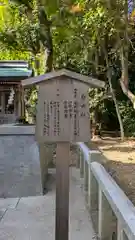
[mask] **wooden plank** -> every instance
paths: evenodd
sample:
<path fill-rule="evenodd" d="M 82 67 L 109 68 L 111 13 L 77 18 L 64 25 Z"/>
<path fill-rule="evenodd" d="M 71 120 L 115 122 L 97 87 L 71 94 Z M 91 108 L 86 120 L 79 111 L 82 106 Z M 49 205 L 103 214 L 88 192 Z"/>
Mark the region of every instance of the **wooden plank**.
<path fill-rule="evenodd" d="M 69 171 L 70 145 L 69 143 L 59 143 L 57 144 L 56 155 L 56 219 L 55 236 L 55 240 L 68 240 L 69 226 Z"/>

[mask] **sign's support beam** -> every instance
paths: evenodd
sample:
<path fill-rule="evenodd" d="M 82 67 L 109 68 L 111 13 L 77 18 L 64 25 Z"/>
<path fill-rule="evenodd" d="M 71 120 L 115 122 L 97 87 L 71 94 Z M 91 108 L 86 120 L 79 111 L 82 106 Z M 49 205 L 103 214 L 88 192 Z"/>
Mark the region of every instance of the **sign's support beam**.
<path fill-rule="evenodd" d="M 70 143 L 64 143 L 62 142 L 57 144 L 56 157 L 56 221 L 55 236 L 55 240 L 68 240 L 69 226 L 69 169 L 70 149 Z"/>

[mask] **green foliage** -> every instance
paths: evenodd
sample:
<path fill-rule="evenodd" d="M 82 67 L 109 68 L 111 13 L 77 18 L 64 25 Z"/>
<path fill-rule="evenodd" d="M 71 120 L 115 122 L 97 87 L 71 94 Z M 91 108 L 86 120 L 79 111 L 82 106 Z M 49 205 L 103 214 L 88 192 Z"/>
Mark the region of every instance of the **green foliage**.
<path fill-rule="evenodd" d="M 20 60 L 24 59 L 25 60 L 29 60 L 31 56 L 30 55 L 29 53 L 25 52 L 17 51 L 13 51 L 15 50 L 11 51 L 6 49 L 4 49 L 0 51 L 0 60 L 18 60 L 16 59 Z"/>
<path fill-rule="evenodd" d="M 135 136 L 135 112 L 130 102 L 128 101 L 123 101 L 119 102 L 120 111 L 122 116 L 123 122 L 124 127 L 126 135 L 129 136 Z"/>
<path fill-rule="evenodd" d="M 0 55 L 0 59 L 25 59 L 34 62 L 38 74 L 44 73 L 46 69 L 45 63 L 47 58 L 47 54 L 51 52 L 52 57 L 50 66 L 56 69 L 64 67 L 77 72 L 98 78 L 107 82 L 106 90 L 90 90 L 90 106 L 91 118 L 94 119 L 96 114 L 96 121 L 100 121 L 105 128 L 110 128 L 112 118 L 114 123 L 114 128 L 118 128 L 118 123 L 113 102 L 112 97 L 107 79 L 107 75 L 108 67 L 106 61 L 104 48 L 107 52 L 109 67 L 112 71 L 112 85 L 118 101 L 120 108 L 126 133 L 135 132 L 133 121 L 134 117 L 134 111 L 123 94 L 120 88 L 119 79 L 121 74 L 120 51 L 123 42 L 125 31 L 124 8 L 124 0 L 113 1 L 93 0 L 90 1 L 86 0 L 35 0 L 25 1 L 27 0 L 13 0 L 9 3 L 5 0 L 5 5 L 0 10 L 0 26 L 1 30 L 0 37 L 1 46 Z M 130 78 L 130 86 L 135 93 L 134 77 L 135 73 L 134 52 L 133 50 L 135 46 L 134 39 L 134 25 L 129 22 L 128 29 L 129 42 L 132 46 L 130 49 L 129 68 Z M 31 89 L 27 93 L 29 112 L 35 116 L 35 103 L 37 98 L 35 89 Z M 119 34 L 119 42 L 118 39 L 118 32 Z"/>

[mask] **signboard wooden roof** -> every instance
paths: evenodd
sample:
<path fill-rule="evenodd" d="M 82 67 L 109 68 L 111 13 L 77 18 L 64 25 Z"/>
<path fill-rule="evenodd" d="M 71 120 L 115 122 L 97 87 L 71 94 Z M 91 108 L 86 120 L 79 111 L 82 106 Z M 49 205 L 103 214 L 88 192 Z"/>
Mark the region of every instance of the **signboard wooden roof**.
<path fill-rule="evenodd" d="M 62 76 L 66 76 L 72 79 L 74 79 L 78 81 L 82 82 L 88 85 L 93 88 L 93 87 L 98 88 L 103 88 L 105 87 L 105 83 L 104 82 L 92 77 L 87 77 L 89 76 L 82 75 L 78 73 L 70 71 L 65 69 L 61 69 L 61 70 L 49 72 L 49 73 L 42 75 L 41 75 L 34 77 L 23 80 L 22 81 L 22 86 L 27 87 L 34 84 L 40 84 L 41 82 L 56 78 Z"/>

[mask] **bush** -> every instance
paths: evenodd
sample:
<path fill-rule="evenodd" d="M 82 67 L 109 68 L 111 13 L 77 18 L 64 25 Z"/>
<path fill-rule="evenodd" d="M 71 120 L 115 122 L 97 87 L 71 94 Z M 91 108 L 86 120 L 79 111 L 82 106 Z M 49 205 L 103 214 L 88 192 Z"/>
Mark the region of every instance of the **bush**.
<path fill-rule="evenodd" d="M 125 132 L 125 135 L 130 136 L 135 136 L 135 108 L 134 110 L 132 104 L 128 101 L 121 101 L 120 103 L 119 101 L 119 106 L 121 115 L 123 120 L 123 124 Z"/>

